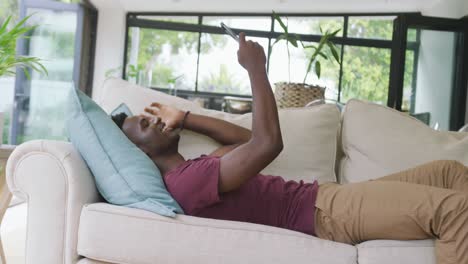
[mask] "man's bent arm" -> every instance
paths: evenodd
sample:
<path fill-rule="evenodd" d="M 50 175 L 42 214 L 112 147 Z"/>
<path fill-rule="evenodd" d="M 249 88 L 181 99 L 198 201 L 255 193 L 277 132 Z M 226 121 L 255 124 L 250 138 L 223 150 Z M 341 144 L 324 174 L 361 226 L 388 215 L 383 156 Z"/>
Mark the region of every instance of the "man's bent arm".
<path fill-rule="evenodd" d="M 256 175 L 275 159 L 283 149 L 283 145 L 276 104 L 275 100 L 266 72 L 265 66 L 266 60 L 263 48 L 257 43 L 245 40 L 245 35 L 241 32 L 238 56 L 239 62 L 247 71 L 249 75 L 253 97 L 252 137 L 247 143 L 243 144 L 221 157 L 220 168 L 219 191 L 226 192 L 237 189 L 245 182 L 252 177 Z"/>
<path fill-rule="evenodd" d="M 282 148 L 283 145 L 281 132 L 279 123 L 278 112 L 275 99 L 264 67 L 259 69 L 251 70 L 248 72 L 251 84 L 253 97 L 252 126 L 252 140 L 262 144 L 273 145 L 270 147 L 275 147 Z"/>
<path fill-rule="evenodd" d="M 251 136 L 251 131 L 248 129 L 242 127 L 223 120 L 211 117 L 190 113 L 186 118 L 184 127 L 195 132 L 206 135 L 215 140 L 221 144 L 226 145 L 242 144 L 250 140 Z"/>

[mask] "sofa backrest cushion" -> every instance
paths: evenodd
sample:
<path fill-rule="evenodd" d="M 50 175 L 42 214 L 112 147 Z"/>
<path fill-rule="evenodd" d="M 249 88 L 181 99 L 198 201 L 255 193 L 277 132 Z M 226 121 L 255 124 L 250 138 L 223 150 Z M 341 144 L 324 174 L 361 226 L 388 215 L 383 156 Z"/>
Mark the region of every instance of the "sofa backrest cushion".
<path fill-rule="evenodd" d="M 320 182 L 336 181 L 334 170 L 337 146 L 336 142 L 340 118 L 339 109 L 334 105 L 327 104 L 304 108 L 280 109 L 279 116 L 284 145 L 283 151 L 271 164 L 262 171 L 263 174 L 277 175 L 289 180 L 303 180 L 309 183 L 316 179 Z M 117 79 L 110 79 L 105 82 L 103 89 L 103 96 L 97 100 L 108 113 L 124 101 L 134 114 L 141 113 L 145 107 L 154 102 L 171 105 L 183 110 L 189 110 L 194 113 L 205 115 L 225 120 L 250 129 L 252 120 L 252 114 L 236 115 L 218 111 L 205 109 L 191 101 L 146 88 L 131 84 L 125 81 Z M 208 154 L 220 146 L 217 142 L 203 135 L 184 130 L 181 135 L 181 139 L 179 143 L 179 151 L 187 159 L 198 157 L 202 154 Z"/>
<path fill-rule="evenodd" d="M 83 157 L 94 176 L 97 188 L 101 194 L 109 203 L 151 211 L 161 215 L 174 217 L 176 213 L 183 213 L 182 209 L 166 189 L 159 170 L 147 155 L 131 142 L 106 113 L 92 100 L 80 91 L 76 89 L 71 89 L 70 98 L 70 117 L 68 121 L 68 133 L 71 141 Z"/>
<path fill-rule="evenodd" d="M 387 107 L 367 102 L 356 100 L 350 100 L 347 104 L 343 115 L 341 136 L 343 151 L 345 155 L 341 161 L 339 175 L 342 182 L 357 182 L 380 177 L 407 169 L 433 160 L 446 159 L 458 160 L 468 166 L 468 133 L 454 132 L 444 132 L 434 130 L 418 120 L 408 115 Z"/>

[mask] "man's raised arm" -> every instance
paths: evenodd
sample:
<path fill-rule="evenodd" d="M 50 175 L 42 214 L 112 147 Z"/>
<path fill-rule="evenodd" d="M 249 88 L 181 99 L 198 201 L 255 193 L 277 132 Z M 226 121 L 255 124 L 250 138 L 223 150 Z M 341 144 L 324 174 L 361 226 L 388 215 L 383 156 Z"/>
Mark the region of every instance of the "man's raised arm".
<path fill-rule="evenodd" d="M 241 186 L 247 180 L 256 175 L 276 158 L 283 149 L 283 143 L 279 124 L 277 108 L 273 93 L 267 76 L 265 67 L 266 61 L 264 50 L 258 43 L 245 40 L 245 34 L 241 32 L 238 53 L 238 61 L 247 71 L 250 79 L 253 98 L 253 104 L 252 135 L 249 141 L 228 153 L 221 158 L 219 186 L 219 192 L 225 192 L 234 190 Z"/>

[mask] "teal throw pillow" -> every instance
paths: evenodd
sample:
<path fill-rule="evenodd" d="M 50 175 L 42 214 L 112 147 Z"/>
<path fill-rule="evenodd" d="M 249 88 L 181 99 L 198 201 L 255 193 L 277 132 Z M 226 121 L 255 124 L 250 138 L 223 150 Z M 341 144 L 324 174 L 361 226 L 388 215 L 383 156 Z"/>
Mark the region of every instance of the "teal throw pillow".
<path fill-rule="evenodd" d="M 70 102 L 70 109 L 71 115 L 67 124 L 69 137 L 73 145 L 78 149 L 94 176 L 97 187 L 102 196 L 110 203 L 150 211 L 165 216 L 174 217 L 176 212 L 183 214 L 183 210 L 167 191 L 159 170 L 150 158 L 127 138 L 126 136 L 112 120 L 93 100 L 77 89 L 71 89 Z"/>

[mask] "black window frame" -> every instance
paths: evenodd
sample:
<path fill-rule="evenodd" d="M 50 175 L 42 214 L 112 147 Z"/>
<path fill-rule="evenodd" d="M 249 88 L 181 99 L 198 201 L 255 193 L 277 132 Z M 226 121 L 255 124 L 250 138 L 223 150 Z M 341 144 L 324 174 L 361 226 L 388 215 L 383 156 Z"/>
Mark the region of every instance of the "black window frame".
<path fill-rule="evenodd" d="M 126 70 L 128 50 L 129 27 L 138 27 L 143 28 L 195 32 L 199 33 L 199 42 L 198 47 L 200 50 L 200 43 L 201 33 L 226 34 L 220 27 L 207 25 L 203 25 L 203 17 L 269 17 L 272 21 L 270 31 L 250 30 L 232 28 L 238 32 L 242 30 L 247 36 L 268 38 L 269 44 L 267 54 L 270 54 L 272 39 L 277 37 L 282 33 L 274 31 L 274 18 L 271 13 L 237 13 L 169 12 L 129 12 L 126 16 L 126 25 L 124 55 L 122 71 L 123 78 L 126 78 Z M 335 44 L 340 45 L 340 55 L 341 59 L 339 67 L 338 92 L 338 96 L 337 101 L 341 102 L 341 97 L 343 73 L 343 59 L 345 46 L 355 47 L 378 48 L 388 49 L 391 52 L 396 40 L 393 38 L 388 40 L 365 38 L 348 37 L 349 17 L 398 17 L 404 15 L 420 15 L 420 13 L 411 12 L 401 13 L 388 12 L 386 13 L 329 13 L 325 14 L 321 13 L 276 13 L 280 16 L 295 17 L 343 17 L 343 35 L 332 39 Z M 251 98 L 251 95 L 245 95 L 225 93 L 218 93 L 198 91 L 198 76 L 200 52 L 198 49 L 197 72 L 195 90 L 178 90 L 178 95 L 185 96 L 216 97 L 231 96 Z M 148 19 L 138 18 L 138 16 L 182 16 L 198 17 L 198 24 L 190 24 L 178 22 L 159 21 Z M 296 34 L 304 41 L 319 42 L 321 35 L 307 34 Z M 389 74 L 389 86 L 387 98 L 387 106 L 395 107 L 394 91 L 390 91 L 390 78 L 391 74 Z M 408 43 L 408 50 L 413 50 L 415 55 L 418 56 L 418 45 L 416 41 Z M 168 93 L 170 89 L 151 86 L 150 88 Z M 267 62 L 267 70 L 269 70 L 270 59 L 268 57 Z M 391 70 L 393 61 L 392 58 L 389 63 Z M 415 77 L 416 71 L 413 71 L 413 80 Z"/>
<path fill-rule="evenodd" d="M 410 28 L 417 28 L 417 51 L 415 61 L 419 55 L 420 31 L 425 30 L 447 31 L 457 33 L 455 44 L 455 50 L 456 54 L 454 63 L 455 69 L 453 75 L 453 89 L 451 99 L 449 127 L 449 131 L 455 131 L 462 127 L 465 123 L 465 116 L 468 85 L 468 16 L 460 19 L 421 16 L 420 12 L 415 14 L 400 14 L 394 22 L 392 55 L 391 56 L 391 65 L 389 95 L 391 98 L 389 106 L 402 112 L 403 88 L 406 53 L 410 44 L 407 40 L 407 33 Z M 415 83 L 417 68 L 413 68 L 413 92 Z"/>

